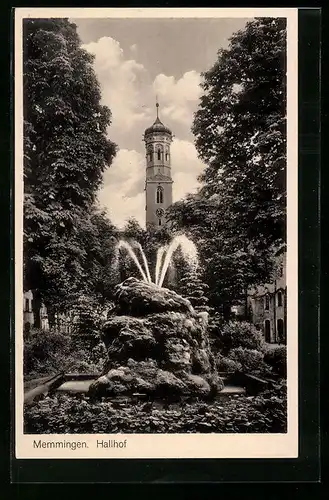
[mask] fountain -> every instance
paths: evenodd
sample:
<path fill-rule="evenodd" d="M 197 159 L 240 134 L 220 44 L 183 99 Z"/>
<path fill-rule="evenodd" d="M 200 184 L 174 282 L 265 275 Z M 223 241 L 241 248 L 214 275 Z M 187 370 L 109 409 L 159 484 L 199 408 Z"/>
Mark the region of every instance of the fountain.
<path fill-rule="evenodd" d="M 174 253 L 179 249 L 181 250 L 183 257 L 187 264 L 191 267 L 198 267 L 198 256 L 195 244 L 183 234 L 174 237 L 170 244 L 162 246 L 157 250 L 155 273 L 155 280 L 152 281 L 150 270 L 146 256 L 140 243 L 133 241 L 130 243 L 124 240 L 120 240 L 117 245 L 117 250 L 123 249 L 133 261 L 139 271 L 144 282 L 153 283 L 161 288 L 162 286 Z M 139 250 L 142 258 L 143 269 L 134 250 L 134 247 Z M 115 259 L 118 263 L 118 257 L 116 253 Z"/>
<path fill-rule="evenodd" d="M 152 282 L 151 278 L 148 263 L 145 254 L 141 245 L 139 244 L 141 243 L 137 243 L 137 246 L 141 254 L 143 262 L 147 277 L 147 281 L 150 282 Z"/>
<path fill-rule="evenodd" d="M 118 263 L 118 254 L 117 252 L 121 249 L 125 249 L 130 257 L 136 265 L 144 281 L 148 282 L 149 281 L 147 276 L 143 270 L 139 261 L 130 243 L 124 240 L 120 240 L 117 245 L 116 249 L 117 251 L 115 254 L 115 265 L 119 264 Z M 147 262 L 145 257 L 146 264 L 148 268 Z"/>
<path fill-rule="evenodd" d="M 160 276 L 156 284 L 161 287 L 168 269 L 169 264 L 175 251 L 180 248 L 182 252 L 184 260 L 192 267 L 197 267 L 198 263 L 197 251 L 196 247 L 192 241 L 188 239 L 185 235 L 178 235 L 173 239 L 168 248 L 164 250 L 165 254 L 164 262 L 163 263 Z"/>
<path fill-rule="evenodd" d="M 121 396 L 130 397 L 138 395 L 154 399 L 168 399 L 189 397 L 208 398 L 217 394 L 223 387 L 223 383 L 217 373 L 207 334 L 208 316 L 207 312 L 197 313 L 188 299 L 178 295 L 175 291 L 162 287 L 176 250 L 180 249 L 183 257 L 189 266 L 198 266 L 197 250 L 193 242 L 184 235 L 177 235 L 170 243 L 159 248 L 157 252 L 154 281 L 152 281 L 150 269 L 144 252 L 140 244 L 136 242 L 118 241 L 117 252 L 125 251 L 136 266 L 142 279 L 131 277 L 116 286 L 114 315 L 103 325 L 102 337 L 107 350 L 107 358 L 104 365 L 102 376 L 90 385 L 89 394 L 92 398 Z M 141 263 L 138 257 L 140 253 Z"/>
<path fill-rule="evenodd" d="M 155 283 L 157 284 L 159 281 L 161 267 L 163 264 L 163 256 L 165 255 L 167 248 L 166 246 L 163 246 L 158 249 L 156 259 L 155 278 Z"/>

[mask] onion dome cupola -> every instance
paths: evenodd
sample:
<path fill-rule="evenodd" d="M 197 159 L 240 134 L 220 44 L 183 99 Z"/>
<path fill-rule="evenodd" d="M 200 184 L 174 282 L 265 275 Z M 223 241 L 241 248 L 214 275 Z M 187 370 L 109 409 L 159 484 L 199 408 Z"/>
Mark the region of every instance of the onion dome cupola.
<path fill-rule="evenodd" d="M 166 134 L 172 136 L 172 133 L 170 129 L 163 124 L 159 118 L 158 112 L 159 108 L 159 104 L 157 101 L 156 104 L 157 116 L 153 125 L 147 128 L 144 133 L 144 137 L 148 136 L 149 135 L 157 133 Z"/>

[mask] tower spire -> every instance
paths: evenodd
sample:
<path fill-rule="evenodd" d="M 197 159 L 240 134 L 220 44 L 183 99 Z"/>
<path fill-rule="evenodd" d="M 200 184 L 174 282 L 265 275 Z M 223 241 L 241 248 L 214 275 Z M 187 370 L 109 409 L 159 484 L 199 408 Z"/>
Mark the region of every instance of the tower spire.
<path fill-rule="evenodd" d="M 158 113 L 159 105 L 158 101 L 158 97 L 156 94 L 156 107 L 157 119 L 159 119 Z"/>

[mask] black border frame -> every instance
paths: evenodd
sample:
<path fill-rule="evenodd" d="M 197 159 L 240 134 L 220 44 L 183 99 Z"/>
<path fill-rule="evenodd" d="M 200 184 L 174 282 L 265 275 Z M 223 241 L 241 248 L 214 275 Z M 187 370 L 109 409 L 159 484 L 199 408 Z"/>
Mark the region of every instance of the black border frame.
<path fill-rule="evenodd" d="M 13 438 L 11 445 L 12 460 L 11 465 L 11 482 L 16 483 L 67 483 L 121 483 L 182 483 L 255 482 L 259 483 L 274 482 L 318 482 L 320 478 L 319 382 L 319 320 L 318 316 L 320 276 L 320 229 L 319 206 L 320 178 L 320 66 L 321 10 L 314 8 L 301 8 L 298 13 L 298 50 L 299 116 L 298 120 L 299 154 L 299 364 L 299 459 L 293 459 L 161 459 L 148 460 L 126 459 L 68 459 L 64 460 L 28 459 L 16 459 Z M 10 254 L 11 297 L 14 297 L 13 266 L 13 251 Z M 11 231 L 10 243 L 13 250 L 13 214 L 11 213 L 10 227 Z M 13 314 L 11 314 L 11 347 L 13 347 Z M 13 192 L 13 168 L 11 168 L 9 184 Z M 14 150 L 13 126 L 12 121 L 11 149 Z M 12 399 L 12 426 L 14 404 Z M 14 369 L 12 375 L 12 388 L 14 379 Z"/>

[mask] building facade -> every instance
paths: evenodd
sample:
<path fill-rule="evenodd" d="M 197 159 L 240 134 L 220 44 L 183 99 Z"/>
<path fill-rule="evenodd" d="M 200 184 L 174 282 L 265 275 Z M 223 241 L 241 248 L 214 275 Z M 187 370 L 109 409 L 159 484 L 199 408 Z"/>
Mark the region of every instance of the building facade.
<path fill-rule="evenodd" d="M 146 227 L 151 225 L 160 228 L 166 225 L 166 210 L 172 203 L 172 188 L 173 182 L 171 174 L 171 154 L 170 147 L 173 139 L 172 132 L 159 120 L 159 104 L 156 103 L 157 116 L 153 125 L 145 130 L 144 138 L 146 153 L 146 177 L 145 182 L 146 204 L 145 208 L 146 214 Z"/>
<path fill-rule="evenodd" d="M 286 344 L 287 334 L 287 297 L 286 274 L 286 254 L 283 252 L 277 254 L 275 258 L 276 263 L 273 282 L 250 289 L 247 301 L 249 310 L 248 315 L 253 324 L 259 328 L 263 332 L 265 341 L 269 343 Z"/>
<path fill-rule="evenodd" d="M 29 290 L 23 293 L 23 319 L 24 329 L 28 329 L 34 326 L 35 322 L 35 318 L 34 316 L 35 312 L 33 312 L 33 294 L 32 290 Z M 42 303 L 38 312 L 40 319 L 40 328 L 43 330 L 49 330 L 49 324 L 47 312 L 46 307 Z"/>

